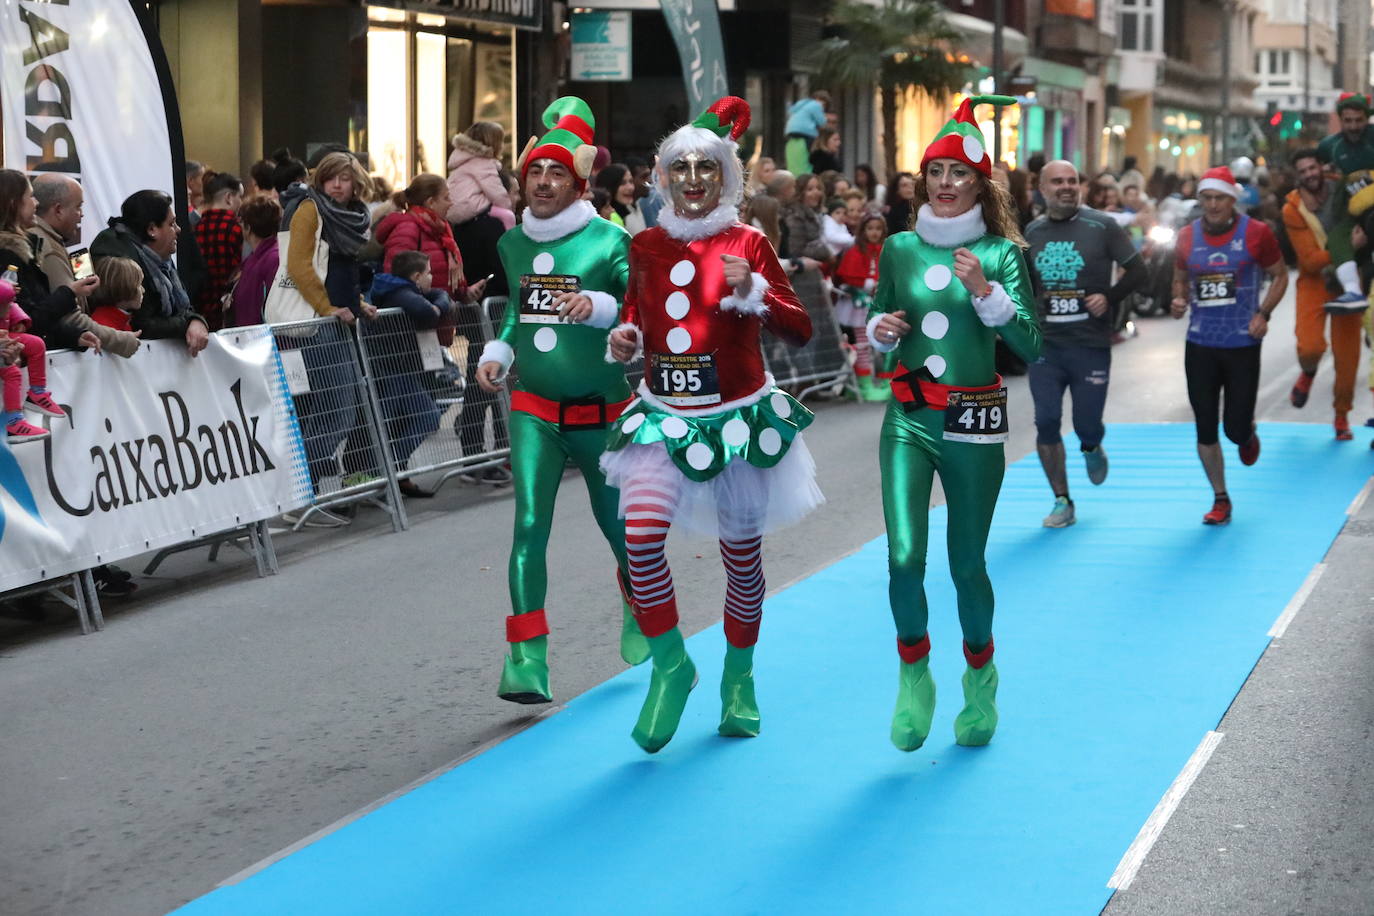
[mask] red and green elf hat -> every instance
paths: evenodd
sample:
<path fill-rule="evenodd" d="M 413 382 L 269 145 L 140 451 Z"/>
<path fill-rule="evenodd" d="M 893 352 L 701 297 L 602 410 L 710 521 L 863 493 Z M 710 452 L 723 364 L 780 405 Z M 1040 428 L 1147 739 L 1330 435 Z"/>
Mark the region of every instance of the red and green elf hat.
<path fill-rule="evenodd" d="M 692 126 L 709 130 L 723 138 L 727 137 L 732 141 L 737 141 L 750 124 L 751 112 L 749 105 L 743 98 L 727 96 L 719 99 L 710 106 L 696 119 L 692 122 Z"/>
<path fill-rule="evenodd" d="M 1360 93 L 1344 92 L 1339 96 L 1335 111 L 1339 112 L 1347 108 L 1357 110 L 1369 115 L 1371 109 L 1370 97 Z"/>
<path fill-rule="evenodd" d="M 985 150 L 982 133 L 973 115 L 974 107 L 981 104 L 1008 105 L 1016 104 L 1016 99 L 1010 97 L 993 95 L 981 95 L 965 99 L 925 151 L 921 164 L 922 171 L 933 159 L 947 158 L 961 161 L 975 168 L 985 176 L 991 176 L 992 159 Z"/>
<path fill-rule="evenodd" d="M 538 159 L 547 158 L 560 162 L 570 169 L 579 182 L 584 183 L 590 175 L 597 148 L 593 145 L 595 120 L 590 108 L 584 100 L 573 96 L 566 96 L 555 100 L 545 110 L 541 119 L 549 131 L 541 138 L 531 138 L 516 164 L 523 181 L 530 163 Z"/>

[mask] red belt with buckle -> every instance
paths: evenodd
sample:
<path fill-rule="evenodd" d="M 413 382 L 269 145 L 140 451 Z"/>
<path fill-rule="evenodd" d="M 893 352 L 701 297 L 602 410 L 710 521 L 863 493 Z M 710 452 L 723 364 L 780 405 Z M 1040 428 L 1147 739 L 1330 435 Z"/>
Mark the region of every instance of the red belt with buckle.
<path fill-rule="evenodd" d="M 558 401 L 548 399 L 527 391 L 516 390 L 511 393 L 511 410 L 529 413 L 548 422 L 556 423 L 565 428 L 605 428 L 607 424 L 615 421 L 633 398 L 609 404 L 601 397 Z"/>
<path fill-rule="evenodd" d="M 945 385 L 919 377 L 899 363 L 896 377 L 892 379 L 891 386 L 895 397 L 907 411 L 918 409 L 923 406 L 944 411 L 948 405 L 950 392 L 975 392 L 995 390 L 1002 387 L 1003 379 L 999 374 L 995 376 L 995 381 L 990 385 L 976 387 Z M 914 379 L 916 386 L 914 390 L 912 383 Z"/>

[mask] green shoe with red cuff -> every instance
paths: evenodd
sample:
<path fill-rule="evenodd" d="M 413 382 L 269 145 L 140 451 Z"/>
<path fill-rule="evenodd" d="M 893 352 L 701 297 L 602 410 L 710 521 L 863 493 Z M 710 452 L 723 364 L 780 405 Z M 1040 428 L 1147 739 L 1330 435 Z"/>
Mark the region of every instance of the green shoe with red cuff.
<path fill-rule="evenodd" d="M 727 644 L 726 654 L 720 689 L 722 704 L 721 722 L 718 727 L 719 734 L 726 737 L 756 737 L 760 732 L 761 721 L 755 694 L 752 666 L 754 647 L 742 648 Z"/>
<path fill-rule="evenodd" d="M 957 745 L 974 747 L 987 745 L 994 735 L 998 722 L 998 713 L 995 701 L 999 679 L 997 670 L 992 660 L 994 646 L 991 640 L 980 653 L 972 653 L 965 642 L 964 650 L 968 665 L 962 680 L 965 706 L 956 717 L 954 727 Z"/>
<path fill-rule="evenodd" d="M 930 640 L 927 633 L 916 645 L 907 645 L 898 640 L 898 649 L 901 659 L 898 697 L 893 717 L 890 736 L 894 746 L 905 752 L 915 751 L 923 745 L 931 729 L 936 698 L 936 687 L 929 669 Z"/>
<path fill-rule="evenodd" d="M 509 616 L 507 620 L 507 637 L 510 644 L 510 653 L 505 659 L 497 694 L 501 699 L 522 704 L 539 704 L 552 702 L 547 661 L 547 638 L 548 630 L 544 610 L 540 610 Z"/>
<path fill-rule="evenodd" d="M 653 669 L 648 693 L 631 736 L 647 753 L 655 753 L 667 745 L 676 732 L 689 695 L 697 681 L 696 667 L 686 652 L 682 634 L 675 624 L 662 634 L 648 637 L 653 663 Z"/>

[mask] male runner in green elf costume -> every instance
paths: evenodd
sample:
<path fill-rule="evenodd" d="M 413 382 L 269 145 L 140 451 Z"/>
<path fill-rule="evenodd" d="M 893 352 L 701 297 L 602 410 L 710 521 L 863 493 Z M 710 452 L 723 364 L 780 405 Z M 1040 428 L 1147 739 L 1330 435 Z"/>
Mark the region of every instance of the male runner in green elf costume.
<path fill-rule="evenodd" d="M 948 506 L 948 551 L 968 665 L 963 678 L 964 706 L 953 724 L 957 743 L 970 746 L 986 745 L 996 731 L 998 674 L 992 660 L 993 593 L 983 554 L 1005 468 L 1004 445 L 1007 438 L 1007 391 L 995 369 L 994 345 L 998 335 L 1029 364 L 1039 356 L 1041 337 L 1014 207 L 1008 192 L 991 180 L 991 162 L 972 112 L 976 103 L 1014 104 L 1010 97 L 967 98 L 925 152 L 914 198 L 919 207 L 914 231 L 894 234 L 884 245 L 869 334 L 876 351 L 897 351 L 901 361 L 879 440 L 882 495 L 889 544 L 890 598 L 900 657 L 899 693 L 891 729 L 891 741 L 904 752 L 919 749 L 930 732 L 936 692 L 929 668 L 928 610 L 923 587 L 932 478 L 939 473 Z"/>
<path fill-rule="evenodd" d="M 520 371 L 511 398 L 510 432 L 516 511 L 508 578 L 514 614 L 507 618 L 507 638 L 511 645 L 500 680 L 499 697 L 518 703 L 550 703 L 545 602 L 548 581 L 546 555 L 556 497 L 567 460 L 572 459 L 584 476 L 595 517 L 618 563 L 623 610 L 621 656 L 630 665 L 646 661 L 650 650 L 634 619 L 629 601 L 623 520 L 619 519 L 617 491 L 607 486 L 598 463 L 606 444 L 608 424 L 614 422 L 632 398 L 622 366 L 606 361 L 608 330 L 617 323 L 628 277 L 630 236 L 621 228 L 597 216 L 591 204 L 581 199 L 597 148 L 592 144 L 595 120 L 585 101 L 571 96 L 553 101 L 542 116 L 548 132 L 537 142 L 532 138 L 518 164 L 529 202 L 520 225 L 504 234 L 497 245 L 512 293 L 498 337 L 485 346 L 475 377 L 485 390 L 496 391 L 518 354 Z"/>

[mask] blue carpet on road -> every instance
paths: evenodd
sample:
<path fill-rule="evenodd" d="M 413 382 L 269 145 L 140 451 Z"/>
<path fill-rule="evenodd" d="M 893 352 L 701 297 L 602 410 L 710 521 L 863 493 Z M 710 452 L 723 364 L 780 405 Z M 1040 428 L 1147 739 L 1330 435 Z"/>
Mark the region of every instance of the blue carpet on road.
<path fill-rule="evenodd" d="M 688 641 L 702 677 L 675 741 L 655 757 L 645 756 L 628 737 L 648 680 L 647 666 L 624 673 L 570 703 L 564 711 L 245 880 L 187 904 L 185 914 L 714 913 L 1097 913 L 1110 897 L 1105 884 L 1126 848 L 1206 731 L 1216 726 L 1268 642 L 1266 632 L 1338 533 L 1347 507 L 1374 469 L 1374 457 L 1362 442 L 1336 444 L 1326 425 L 1266 424 L 1260 464 L 1243 469 L 1226 445 L 1235 521 L 1221 530 L 1199 524 L 1210 502 L 1188 425 L 1116 425 L 1108 431 L 1111 477 L 1101 489 L 1088 485 L 1079 462 L 1071 462 L 1079 524 L 1061 531 L 1039 526 L 1052 501 L 1033 454 L 1009 468 L 987 555 L 997 591 L 1001 727 L 989 748 L 963 749 L 952 744 L 963 661 L 943 542 L 944 508 L 932 512 L 929 594 L 939 701 L 933 734 L 924 749 L 904 755 L 887 738 L 898 665 L 887 604 L 885 544 L 881 539 L 768 600 L 756 666 L 764 734 L 753 741 L 715 735 L 723 638 L 718 625 Z M 716 594 L 681 596 L 684 601 L 719 601 Z"/>

